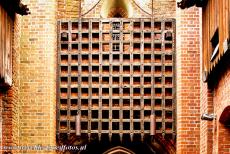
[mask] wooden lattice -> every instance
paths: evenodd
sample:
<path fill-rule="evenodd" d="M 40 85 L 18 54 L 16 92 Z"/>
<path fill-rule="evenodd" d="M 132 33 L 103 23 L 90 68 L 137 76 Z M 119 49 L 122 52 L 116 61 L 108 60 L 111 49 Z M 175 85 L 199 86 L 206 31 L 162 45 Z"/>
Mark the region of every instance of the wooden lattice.
<path fill-rule="evenodd" d="M 89 137 L 93 134 L 97 134 L 100 139 L 102 134 L 107 134 L 111 138 L 113 134 L 118 134 L 121 138 L 125 134 L 130 134 L 131 139 L 134 134 L 140 134 L 142 139 L 151 132 L 151 135 L 162 133 L 163 137 L 172 138 L 175 133 L 175 66 L 174 62 L 175 56 L 175 21 L 172 19 L 157 20 L 149 19 L 82 19 L 77 21 L 59 21 L 58 24 L 59 35 L 58 39 L 59 43 L 58 52 L 58 86 L 57 119 L 57 132 L 67 134 L 73 133 L 77 135 L 87 134 Z"/>

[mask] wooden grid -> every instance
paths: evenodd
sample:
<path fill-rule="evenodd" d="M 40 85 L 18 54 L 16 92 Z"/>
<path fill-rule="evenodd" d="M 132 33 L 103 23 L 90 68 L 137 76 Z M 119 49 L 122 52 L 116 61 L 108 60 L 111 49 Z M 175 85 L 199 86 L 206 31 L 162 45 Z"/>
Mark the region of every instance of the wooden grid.
<path fill-rule="evenodd" d="M 108 134 L 110 138 L 115 134 L 119 134 L 121 138 L 125 134 L 130 134 L 131 138 L 136 134 L 140 134 L 143 140 L 144 135 L 150 134 L 150 129 L 155 126 L 154 133 L 161 134 L 171 139 L 175 133 L 175 66 L 174 62 L 175 56 L 175 21 L 171 19 L 156 20 L 150 19 L 83 19 L 75 21 L 58 21 L 59 42 L 58 53 L 58 91 L 57 114 L 57 134 L 64 133 L 70 134 L 74 133 L 78 130 L 83 134 L 88 134 L 89 138 L 92 134 L 98 134 L 99 139 L 102 134 Z M 150 115 L 154 115 L 154 119 L 155 125 L 150 125 Z M 77 121 L 75 116 L 80 116 L 80 126 L 76 126 Z"/>

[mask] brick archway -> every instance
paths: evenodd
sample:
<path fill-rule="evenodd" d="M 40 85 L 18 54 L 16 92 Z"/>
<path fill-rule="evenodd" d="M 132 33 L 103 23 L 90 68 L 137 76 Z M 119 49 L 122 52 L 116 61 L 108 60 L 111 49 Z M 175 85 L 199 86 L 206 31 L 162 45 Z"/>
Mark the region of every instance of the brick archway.
<path fill-rule="evenodd" d="M 222 113 L 221 113 L 219 121 L 223 124 L 226 125 L 230 125 L 230 105 L 226 107 L 225 107 Z"/>
<path fill-rule="evenodd" d="M 230 105 L 226 106 L 220 116 L 219 121 L 221 123 L 218 123 L 218 129 L 217 127 L 218 131 L 217 131 L 218 133 L 218 152 L 221 153 L 225 153 L 227 149 L 228 150 L 229 150 L 230 144 L 230 127 L 229 129 L 230 123 Z"/>
<path fill-rule="evenodd" d="M 115 147 L 114 147 L 110 149 L 103 153 L 104 154 L 118 154 L 116 153 L 123 154 L 136 154 L 134 152 L 126 148 L 119 146 Z"/>

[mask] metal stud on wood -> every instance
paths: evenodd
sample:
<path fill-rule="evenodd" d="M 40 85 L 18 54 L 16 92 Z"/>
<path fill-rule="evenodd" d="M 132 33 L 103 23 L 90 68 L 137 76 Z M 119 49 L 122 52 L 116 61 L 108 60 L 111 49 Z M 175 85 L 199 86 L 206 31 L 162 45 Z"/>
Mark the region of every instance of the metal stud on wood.
<path fill-rule="evenodd" d="M 80 136 L 81 134 L 81 122 L 80 118 L 81 118 L 79 114 L 76 116 L 76 122 L 75 120 L 76 129 L 75 127 L 76 132 L 76 136 Z"/>

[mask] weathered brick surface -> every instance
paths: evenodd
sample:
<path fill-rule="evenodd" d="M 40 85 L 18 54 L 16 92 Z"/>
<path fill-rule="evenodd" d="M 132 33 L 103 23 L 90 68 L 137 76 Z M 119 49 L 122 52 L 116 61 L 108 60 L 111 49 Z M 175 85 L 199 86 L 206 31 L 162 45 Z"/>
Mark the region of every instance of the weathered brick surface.
<path fill-rule="evenodd" d="M 1 132 L 0 136 L 1 136 L 0 142 L 1 146 L 13 146 L 18 145 L 19 139 L 18 133 L 19 131 L 19 122 L 18 124 L 19 118 L 18 114 L 19 96 L 19 59 L 20 39 L 20 17 L 16 14 L 14 22 L 14 26 L 12 40 L 12 48 L 13 56 L 12 54 L 13 79 L 13 83 L 12 87 L 9 88 L 11 89 L 0 89 L 0 126 L 2 130 L 0 132 Z M 3 149 L 0 153 L 4 151 Z"/>
<path fill-rule="evenodd" d="M 17 15 L 15 15 L 14 27 L 13 50 L 13 62 L 13 85 L 14 93 L 13 91 L 14 97 L 14 104 L 13 113 L 14 117 L 12 126 L 13 130 L 12 132 L 13 134 L 13 145 L 18 145 L 19 143 L 19 89 L 20 83 L 19 79 L 20 75 L 19 73 L 20 71 L 19 67 L 20 61 L 20 45 L 21 27 L 21 16 Z"/>
<path fill-rule="evenodd" d="M 201 22 L 199 17 L 200 13 L 199 9 L 193 7 L 189 9 L 183 10 L 177 9 L 176 16 L 176 24 L 177 38 L 176 62 L 177 88 L 176 95 L 177 97 L 177 153 L 180 154 L 195 154 L 200 152 L 200 26 Z"/>
<path fill-rule="evenodd" d="M 65 19 L 78 18 L 79 14 L 79 12 L 80 0 L 57 0 L 58 10 L 57 8 L 58 14 L 58 18 L 63 19 Z"/>
<path fill-rule="evenodd" d="M 57 46 L 56 41 L 57 37 L 56 26 L 56 11 L 57 7 L 56 0 L 51 0 L 47 1 L 43 0 L 24 0 L 23 3 L 28 4 L 31 14 L 22 18 L 21 31 L 22 29 L 21 40 L 20 63 L 20 87 L 19 92 L 20 104 L 19 108 L 20 112 L 19 116 L 20 120 L 19 143 L 21 145 L 42 145 L 40 146 L 56 145 L 55 137 L 56 127 L 56 113 L 55 115 L 56 107 L 56 50 Z M 44 153 L 41 150 L 40 153 Z M 29 153 L 29 151 L 24 151 Z"/>
<path fill-rule="evenodd" d="M 153 0 L 154 4 L 153 2 L 154 10 L 153 8 L 154 12 L 153 14 L 155 14 L 153 15 L 159 18 L 164 17 L 175 17 L 176 15 L 176 5 L 175 1 L 177 0 Z"/>

